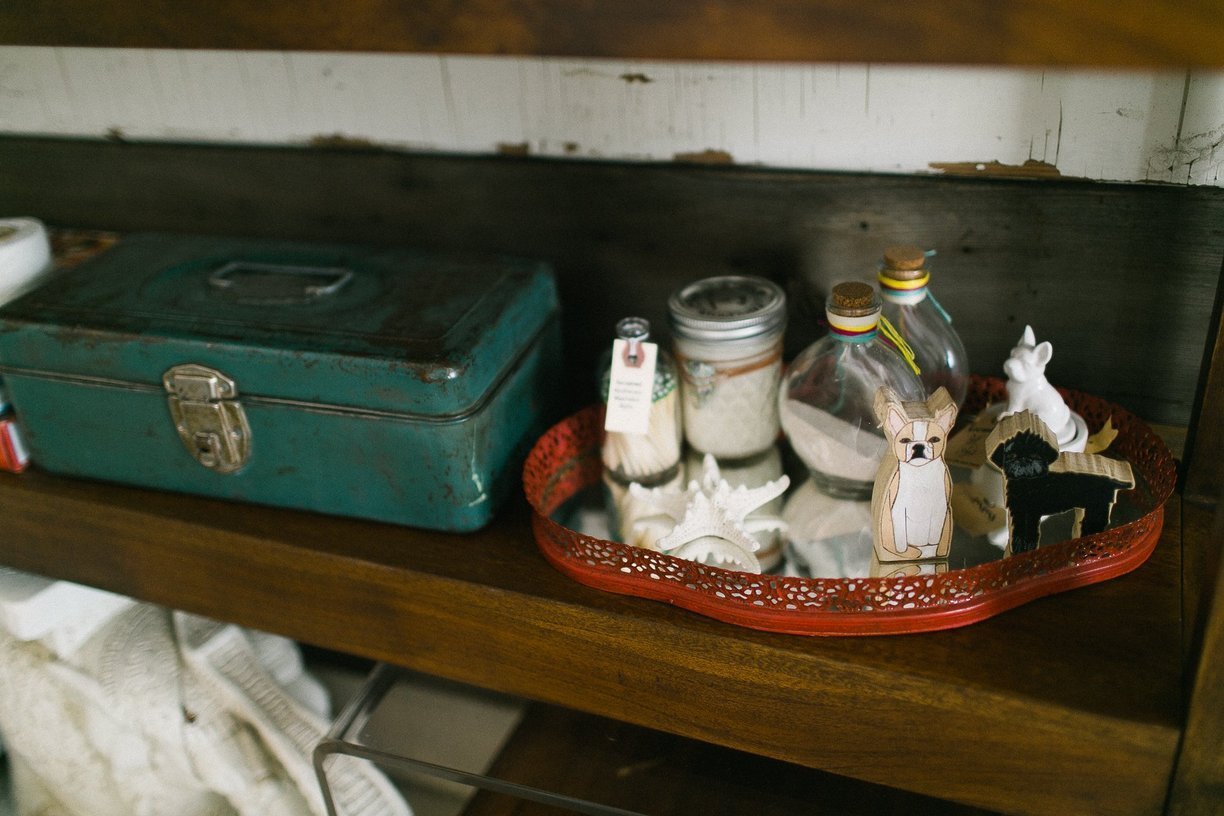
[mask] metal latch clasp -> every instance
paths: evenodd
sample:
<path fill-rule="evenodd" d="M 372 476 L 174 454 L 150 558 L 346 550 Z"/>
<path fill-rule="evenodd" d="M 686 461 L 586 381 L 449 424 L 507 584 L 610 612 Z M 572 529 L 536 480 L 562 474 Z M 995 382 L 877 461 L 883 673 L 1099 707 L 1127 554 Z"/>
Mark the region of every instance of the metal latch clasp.
<path fill-rule="evenodd" d="M 219 473 L 232 473 L 243 467 L 249 457 L 251 437 L 250 430 L 243 407 L 237 400 L 237 387 L 233 380 L 220 372 L 198 364 L 185 364 L 170 368 L 163 376 L 170 413 L 185 448 L 200 464 Z"/>

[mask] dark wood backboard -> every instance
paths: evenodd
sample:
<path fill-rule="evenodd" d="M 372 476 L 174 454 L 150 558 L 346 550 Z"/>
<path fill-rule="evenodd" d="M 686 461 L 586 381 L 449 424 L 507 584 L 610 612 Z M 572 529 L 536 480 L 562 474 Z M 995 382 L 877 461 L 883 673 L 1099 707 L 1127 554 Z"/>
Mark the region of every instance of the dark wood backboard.
<path fill-rule="evenodd" d="M 752 168 L 429 155 L 358 149 L 224 147 L 21 138 L 0 138 L 0 213 L 38 216 L 53 225 L 133 230 L 162 230 L 417 246 L 442 252 L 468 250 L 540 257 L 556 266 L 562 293 L 573 405 L 593 399 L 593 370 L 619 316 L 638 313 L 650 318 L 666 343 L 666 298 L 674 288 L 697 277 L 726 273 L 760 274 L 783 283 L 790 297 L 789 357 L 822 334 L 823 300 L 833 282 L 855 278 L 871 280 L 886 245 L 910 242 L 934 249 L 932 289 L 953 316 L 975 372 L 1002 376 L 1001 365 L 1027 323 L 1054 346 L 1050 382 L 1103 396 L 1154 422 L 1187 425 L 1192 415 L 1224 252 L 1224 189 L 1008 179 L 786 172 Z"/>

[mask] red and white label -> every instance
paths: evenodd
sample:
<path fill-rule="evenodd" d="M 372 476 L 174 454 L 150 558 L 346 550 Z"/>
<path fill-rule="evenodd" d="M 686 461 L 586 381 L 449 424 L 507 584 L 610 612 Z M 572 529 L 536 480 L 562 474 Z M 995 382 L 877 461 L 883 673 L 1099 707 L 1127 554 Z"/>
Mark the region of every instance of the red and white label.
<path fill-rule="evenodd" d="M 11 419 L 0 420 L 0 470 L 19 473 L 25 470 L 29 461 L 29 455 L 21 436 L 20 429 Z"/>

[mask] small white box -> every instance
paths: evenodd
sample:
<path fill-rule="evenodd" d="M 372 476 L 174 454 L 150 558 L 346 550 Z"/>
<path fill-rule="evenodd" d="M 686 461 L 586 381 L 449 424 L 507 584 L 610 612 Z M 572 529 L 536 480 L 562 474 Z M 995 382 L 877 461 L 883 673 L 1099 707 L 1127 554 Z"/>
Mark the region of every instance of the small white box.
<path fill-rule="evenodd" d="M 32 218 L 0 218 L 0 304 L 6 303 L 32 288 L 53 266 L 49 241 L 46 229 L 40 220 Z"/>

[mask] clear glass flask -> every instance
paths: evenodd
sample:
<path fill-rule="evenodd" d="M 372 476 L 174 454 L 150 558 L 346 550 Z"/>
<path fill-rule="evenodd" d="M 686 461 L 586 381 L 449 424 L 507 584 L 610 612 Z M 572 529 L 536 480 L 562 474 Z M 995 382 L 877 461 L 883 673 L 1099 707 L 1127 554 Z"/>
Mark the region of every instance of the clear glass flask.
<path fill-rule="evenodd" d="M 964 346 L 953 326 L 950 317 L 929 290 L 931 275 L 927 264 L 928 254 L 920 248 L 912 246 L 888 247 L 878 274 L 884 316 L 889 320 L 912 349 L 926 392 L 933 393 L 940 385 L 946 388 L 959 409 L 963 405 L 969 384 L 969 367 Z"/>
<path fill-rule="evenodd" d="M 858 281 L 836 284 L 826 304 L 830 333 L 801 352 L 788 366 L 779 395 L 780 422 L 794 452 L 806 465 L 816 487 L 835 498 L 870 499 L 877 468 L 888 445 L 874 413 L 875 394 L 882 385 L 893 389 L 902 400 L 924 400 L 924 386 L 906 358 L 879 337 L 881 304 L 873 286 Z"/>

